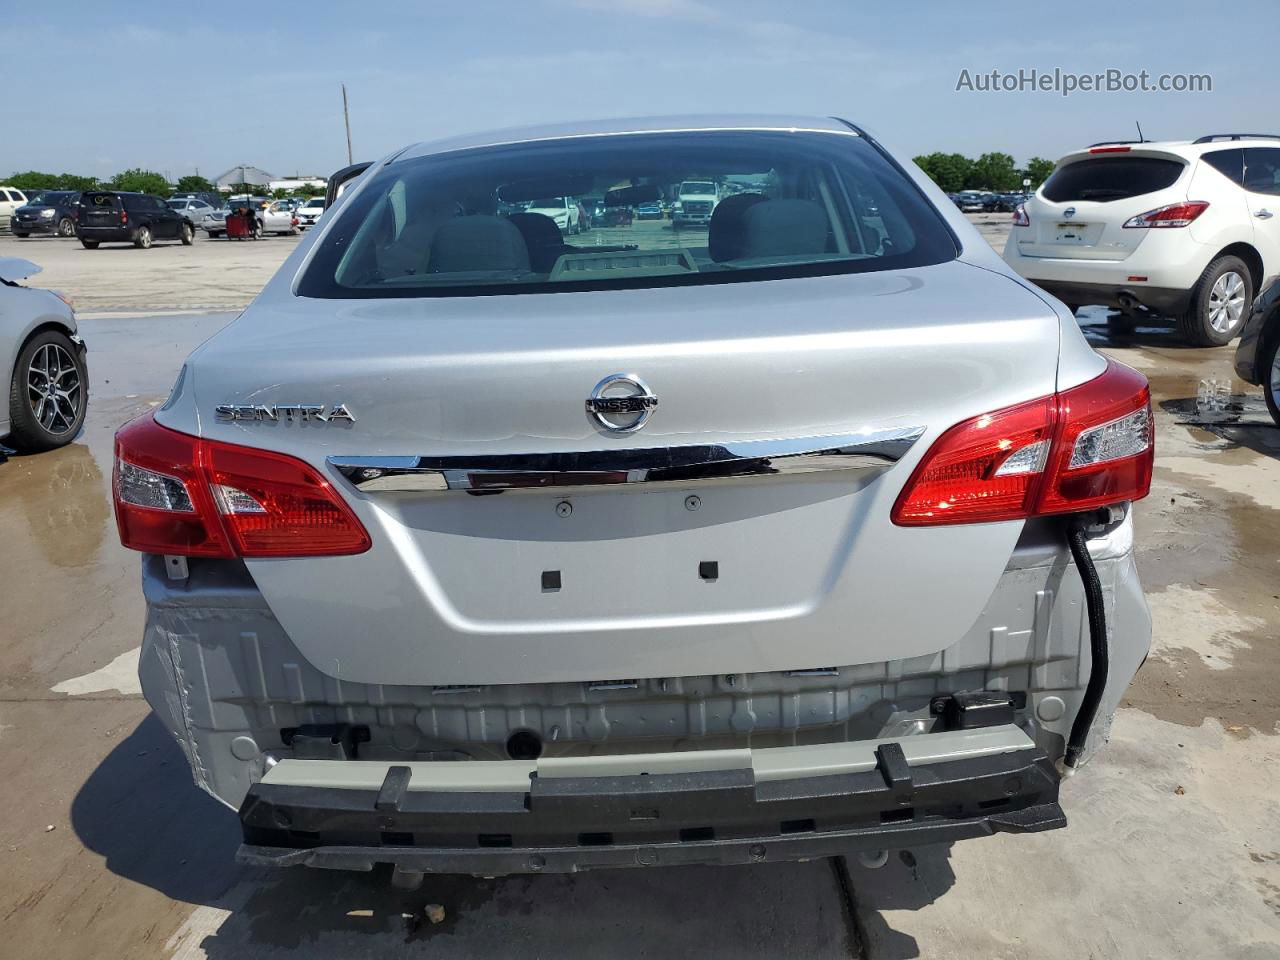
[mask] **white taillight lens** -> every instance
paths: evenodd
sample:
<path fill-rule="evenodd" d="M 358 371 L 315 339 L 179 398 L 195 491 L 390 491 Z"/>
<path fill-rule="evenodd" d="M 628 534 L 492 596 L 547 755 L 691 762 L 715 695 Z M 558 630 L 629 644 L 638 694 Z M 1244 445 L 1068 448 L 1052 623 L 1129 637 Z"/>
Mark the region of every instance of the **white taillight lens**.
<path fill-rule="evenodd" d="M 1179 228 L 1188 226 L 1206 210 L 1210 204 L 1203 201 L 1188 201 L 1167 205 L 1130 218 L 1123 224 L 1123 228 Z"/>
<path fill-rule="evenodd" d="M 1012 225 L 1016 227 L 1028 227 L 1030 223 L 1029 217 L 1023 204 L 1018 204 L 1013 211 L 1012 220 Z"/>
<path fill-rule="evenodd" d="M 195 509 L 185 484 L 179 479 L 139 467 L 125 461 L 117 461 L 117 497 L 124 503 L 134 506 L 166 511 L 193 513 Z"/>
<path fill-rule="evenodd" d="M 1068 469 L 1075 469 L 1138 455 L 1150 448 L 1152 428 L 1150 408 L 1145 408 L 1102 425 L 1085 430 L 1076 439 Z"/>
<path fill-rule="evenodd" d="M 224 516 L 250 514 L 263 514 L 267 512 L 265 507 L 250 495 L 237 488 L 222 484 L 214 484 L 213 489 L 220 511 Z"/>
<path fill-rule="evenodd" d="M 1018 449 L 1005 460 L 994 473 L 995 477 L 1015 476 L 1037 474 L 1043 471 L 1051 443 L 1047 440 L 1040 440 Z"/>

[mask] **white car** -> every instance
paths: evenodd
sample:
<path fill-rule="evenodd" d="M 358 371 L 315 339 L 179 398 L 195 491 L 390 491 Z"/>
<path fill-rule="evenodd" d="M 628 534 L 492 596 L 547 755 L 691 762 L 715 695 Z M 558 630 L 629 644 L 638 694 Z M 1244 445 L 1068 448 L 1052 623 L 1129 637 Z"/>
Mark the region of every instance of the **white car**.
<path fill-rule="evenodd" d="M 275 201 L 262 210 L 260 216 L 264 232 L 279 234 L 297 234 L 299 225 L 299 220 L 295 214 L 292 203 L 288 201 Z"/>
<path fill-rule="evenodd" d="M 524 209 L 526 213 L 543 215 L 552 219 L 565 236 L 582 232 L 581 211 L 576 199 L 567 196 L 535 200 Z"/>
<path fill-rule="evenodd" d="M 325 209 L 325 198 L 321 196 L 311 198 L 297 208 L 296 213 L 300 227 L 304 229 L 315 224 L 323 213 Z"/>
<path fill-rule="evenodd" d="M 87 407 L 88 381 L 84 342 L 78 337 L 75 315 L 69 301 L 52 291 L 24 286 L 21 281 L 42 271 L 38 265 L 20 258 L 0 257 L 0 387 L 0 442 L 28 453 L 63 446 L 75 437 L 83 423 Z"/>
<path fill-rule="evenodd" d="M 1073 307 L 1094 303 L 1120 308 L 1125 315 L 1114 319 L 1122 326 L 1144 310 L 1176 319 L 1181 334 L 1189 343 L 1206 346 L 1226 344 L 1241 331 L 1254 297 L 1280 270 L 1280 138 L 1226 133 L 1187 141 L 1098 144 L 1065 156 L 1032 199 L 1017 208 L 1003 257 L 1017 272 Z"/>
<path fill-rule="evenodd" d="M 0 225 L 7 226 L 10 220 L 18 208 L 26 205 L 28 201 L 27 195 L 19 189 L 9 186 L 0 186 Z"/>

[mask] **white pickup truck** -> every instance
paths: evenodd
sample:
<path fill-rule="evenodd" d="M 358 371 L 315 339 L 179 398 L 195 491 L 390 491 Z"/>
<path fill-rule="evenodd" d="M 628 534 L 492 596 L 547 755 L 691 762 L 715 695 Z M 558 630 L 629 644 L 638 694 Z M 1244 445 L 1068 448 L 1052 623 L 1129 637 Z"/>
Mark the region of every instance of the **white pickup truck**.
<path fill-rule="evenodd" d="M 673 210 L 673 224 L 677 225 L 696 224 L 705 225 L 709 223 L 712 215 L 721 198 L 719 186 L 714 181 L 685 181 L 681 183 Z"/>

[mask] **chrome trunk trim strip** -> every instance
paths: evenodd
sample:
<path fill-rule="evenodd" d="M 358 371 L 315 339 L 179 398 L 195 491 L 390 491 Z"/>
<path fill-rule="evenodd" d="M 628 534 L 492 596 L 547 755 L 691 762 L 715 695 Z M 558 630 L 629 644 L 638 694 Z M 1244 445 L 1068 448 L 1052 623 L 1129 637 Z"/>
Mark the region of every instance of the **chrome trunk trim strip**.
<path fill-rule="evenodd" d="M 924 427 L 907 427 L 845 435 L 734 442 L 724 444 L 532 454 L 461 456 L 332 456 L 326 461 L 357 489 L 368 492 L 494 491 L 703 480 L 841 471 L 884 470 L 896 463 L 924 433 Z"/>

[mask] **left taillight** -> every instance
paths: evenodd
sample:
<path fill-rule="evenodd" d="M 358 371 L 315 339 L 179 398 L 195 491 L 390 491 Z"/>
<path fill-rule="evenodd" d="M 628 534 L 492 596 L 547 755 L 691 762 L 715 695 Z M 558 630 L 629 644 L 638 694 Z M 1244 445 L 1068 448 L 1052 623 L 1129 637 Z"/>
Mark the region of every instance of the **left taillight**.
<path fill-rule="evenodd" d="M 1145 497 L 1149 491 L 1154 459 L 1153 429 L 1149 390 L 1145 376 L 1110 359 L 1103 375 L 1070 390 L 989 413 L 958 424 L 942 434 L 926 454 L 902 490 L 892 512 L 893 522 L 904 527 L 999 521 L 1082 511 Z"/>
<path fill-rule="evenodd" d="M 347 555 L 367 551 L 372 543 L 363 526 L 327 480 L 306 462 L 280 454 L 194 437 L 164 428 L 149 414 L 124 426 L 116 434 L 113 485 L 116 518 L 122 545 L 143 552 L 194 557 L 251 558 Z"/>

